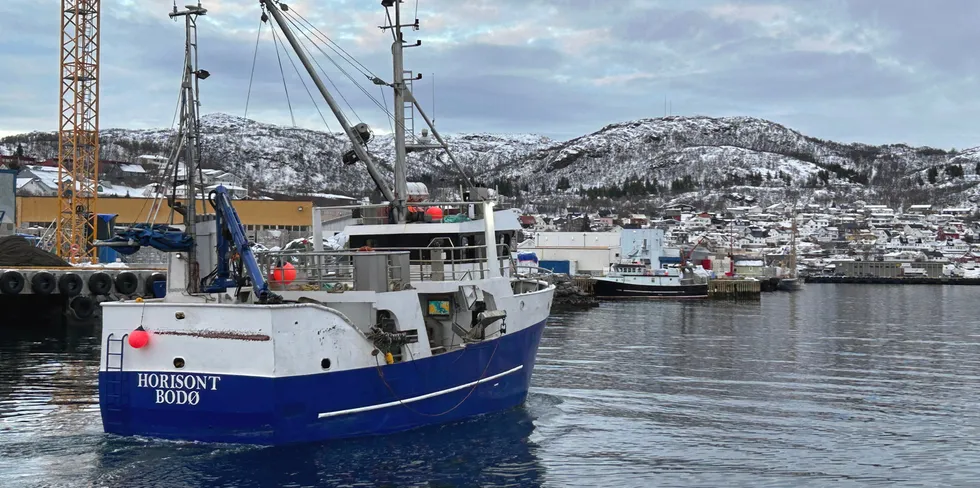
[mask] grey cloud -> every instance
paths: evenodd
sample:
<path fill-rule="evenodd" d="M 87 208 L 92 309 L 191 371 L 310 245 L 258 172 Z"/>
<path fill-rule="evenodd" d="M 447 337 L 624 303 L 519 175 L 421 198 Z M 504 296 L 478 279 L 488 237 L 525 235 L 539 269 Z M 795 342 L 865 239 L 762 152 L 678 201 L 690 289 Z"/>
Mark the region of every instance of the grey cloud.
<path fill-rule="evenodd" d="M 855 21 L 871 25 L 885 31 L 892 40 L 889 53 L 920 65 L 960 74 L 975 73 L 980 64 L 975 46 L 980 45 L 980 32 L 976 27 L 980 17 L 980 3 L 972 0 L 936 0 L 926 1 L 908 0 L 874 1 L 850 0 L 847 4 L 849 12 Z"/>
<path fill-rule="evenodd" d="M 709 43 L 732 41 L 747 35 L 749 30 L 742 24 L 720 21 L 703 11 L 693 10 L 680 10 L 665 8 L 647 8 L 632 12 L 626 16 L 621 29 L 617 29 L 618 38 L 625 42 L 634 43 L 650 41 L 654 42 Z"/>
<path fill-rule="evenodd" d="M 972 129 L 980 107 L 967 101 L 976 93 L 977 46 L 980 34 L 973 25 L 980 16 L 980 2 L 969 0 L 775 0 L 731 1 L 605 0 L 421 0 L 419 13 L 425 28 L 428 15 L 443 16 L 442 30 L 424 29 L 411 38 L 448 37 L 455 42 L 409 50 L 409 68 L 427 74 L 417 85 L 418 97 L 430 106 L 430 73 L 436 73 L 438 116 L 441 131 L 533 132 L 568 138 L 621 120 L 662 115 L 665 94 L 678 114 L 767 116 L 819 137 L 964 147 L 978 144 Z M 102 126 L 169 126 L 176 100 L 182 55 L 182 27 L 171 22 L 158 2 L 128 2 L 106 10 L 103 20 Z M 57 119 L 58 1 L 41 0 L 29 11 L 20 4 L 0 3 L 0 62 L 17 68 L 0 77 L 0 130 L 54 129 Z M 259 10 L 254 0 L 224 0 L 201 25 L 201 65 L 214 75 L 202 85 L 205 111 L 243 114 Z M 334 37 L 381 77 L 390 78 L 389 37 L 371 27 L 382 20 L 378 2 L 358 0 L 296 0 L 294 7 Z M 268 122 L 291 123 L 271 41 L 263 39 L 248 112 Z M 775 32 L 754 19 L 712 16 L 708 9 L 723 3 L 745 6 L 776 5 L 796 11 L 782 31 Z M 357 113 L 375 126 L 389 126 L 382 111 L 318 56 Z M 283 61 L 297 122 L 319 129 L 322 125 L 289 61 Z M 531 39 L 504 39 L 508 45 L 493 44 L 476 29 L 507 29 L 523 23 L 540 26 Z M 569 33 L 580 32 L 574 48 L 564 44 Z M 821 50 L 821 42 L 841 44 L 844 48 Z M 379 87 L 367 85 L 370 94 L 381 99 Z M 493 12 L 485 18 L 471 18 L 472 12 Z M 362 46 L 348 41 L 368 35 Z M 371 26 L 357 25 L 357 18 L 369 19 Z"/>

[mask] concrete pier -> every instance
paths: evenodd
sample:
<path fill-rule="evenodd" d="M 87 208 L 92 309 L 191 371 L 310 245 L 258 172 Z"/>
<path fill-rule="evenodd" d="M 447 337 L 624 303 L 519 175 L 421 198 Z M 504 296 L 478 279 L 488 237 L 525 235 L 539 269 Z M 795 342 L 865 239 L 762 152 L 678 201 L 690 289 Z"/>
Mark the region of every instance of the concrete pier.
<path fill-rule="evenodd" d="M 79 322 L 95 322 L 101 319 L 100 302 L 142 297 L 154 297 L 154 282 L 165 280 L 166 269 L 161 268 L 91 267 L 46 268 L 28 267 L 0 267 L 0 304 L 5 312 L 10 311 L 9 316 L 27 317 L 43 313 L 62 313 Z"/>
<path fill-rule="evenodd" d="M 718 279 L 709 281 L 708 288 L 709 298 L 716 299 L 752 299 L 757 300 L 761 298 L 762 282 L 756 280 L 734 279 Z"/>

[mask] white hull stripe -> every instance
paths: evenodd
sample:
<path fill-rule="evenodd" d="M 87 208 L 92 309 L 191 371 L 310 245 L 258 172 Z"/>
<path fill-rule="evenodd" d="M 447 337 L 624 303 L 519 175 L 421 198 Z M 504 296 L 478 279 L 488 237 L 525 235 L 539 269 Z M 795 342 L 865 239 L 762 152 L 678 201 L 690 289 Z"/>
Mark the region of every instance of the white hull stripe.
<path fill-rule="evenodd" d="M 470 387 L 486 382 L 494 380 L 521 370 L 524 365 L 520 365 L 512 369 L 475 381 L 450 388 L 418 396 L 397 401 L 349 409 L 327 412 L 318 414 L 318 418 L 325 418 L 376 410 L 415 402 L 461 390 Z"/>

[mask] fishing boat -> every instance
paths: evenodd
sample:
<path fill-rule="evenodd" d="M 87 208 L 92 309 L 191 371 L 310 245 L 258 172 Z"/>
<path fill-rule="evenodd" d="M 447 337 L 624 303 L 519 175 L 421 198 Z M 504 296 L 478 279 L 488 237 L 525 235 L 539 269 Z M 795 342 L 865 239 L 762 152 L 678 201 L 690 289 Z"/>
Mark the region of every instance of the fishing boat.
<path fill-rule="evenodd" d="M 205 197 L 208 214 L 199 213 L 193 169 L 187 172 L 187 204 L 172 203 L 187 225 L 136 229 L 101 245 L 150 246 L 170 251 L 166 297 L 159 299 L 104 303 L 99 399 L 104 431 L 112 434 L 195 441 L 273 445 L 386 434 L 518 408 L 526 399 L 541 335 L 549 317 L 555 286 L 517 268 L 510 254 L 519 225 L 513 212 L 496 210 L 492 192 L 469 183 L 462 202 L 409 202 L 405 175 L 408 149 L 405 111 L 411 106 L 426 123 L 439 144 L 417 143 L 411 150 L 441 150 L 456 160 L 413 96 L 402 67 L 405 42 L 402 27 L 418 28 L 418 21 L 402 26 L 399 1 L 382 0 L 389 21 L 383 29 L 393 35 L 394 81 L 375 83 L 394 89 L 395 146 L 394 185 L 390 186 L 365 147 L 371 133 L 367 126 L 350 124 L 319 77 L 291 27 L 294 13 L 276 1 L 262 0 L 262 19 L 279 28 L 349 138 L 351 150 L 343 160 L 365 166 L 387 203 L 358 207 L 359 224 L 347 228 L 348 248 L 256 254 L 235 211 L 230 192 L 220 186 Z M 169 15 L 186 19 L 187 33 L 180 134 L 186 166 L 198 165 L 197 92 L 196 19 L 207 10 L 192 7 Z"/>
<path fill-rule="evenodd" d="M 704 236 L 689 250 L 677 249 L 678 263 L 662 264 L 668 251 L 664 247 L 665 232 L 660 229 L 624 230 L 619 241 L 624 255 L 620 262 L 611 264 L 609 271 L 603 276 L 595 278 L 593 283 L 595 296 L 599 298 L 703 298 L 708 296 L 708 284 L 707 273 L 698 274 L 690 261 L 694 252 L 705 240 Z M 660 268 L 654 268 L 654 263 L 661 264 Z"/>
<path fill-rule="evenodd" d="M 620 263 L 612 265 L 609 273 L 602 277 L 595 278 L 593 286 L 596 297 L 603 298 L 704 298 L 708 296 L 708 282 L 706 277 L 698 275 L 689 266 L 677 266 L 660 269 L 652 269 L 644 264 Z"/>

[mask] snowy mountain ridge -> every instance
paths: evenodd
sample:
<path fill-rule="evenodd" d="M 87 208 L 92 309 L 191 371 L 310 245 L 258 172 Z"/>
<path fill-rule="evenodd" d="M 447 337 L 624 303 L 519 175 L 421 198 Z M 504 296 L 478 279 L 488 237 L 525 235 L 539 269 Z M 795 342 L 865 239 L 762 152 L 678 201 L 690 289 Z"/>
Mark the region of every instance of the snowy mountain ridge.
<path fill-rule="evenodd" d="M 746 197 L 761 203 L 803 199 L 829 203 L 861 199 L 899 206 L 917 203 L 959 203 L 977 199 L 980 181 L 980 147 L 956 152 L 897 144 L 888 145 L 844 144 L 810 137 L 774 122 L 750 117 L 672 116 L 609 124 L 596 132 L 562 142 L 531 134 L 453 134 L 445 138 L 468 173 L 484 184 L 500 185 L 502 192 L 531 202 L 617 199 L 646 204 L 680 202 L 721 205 Z M 315 193 L 367 194 L 374 187 L 362 164 L 344 165 L 341 157 L 351 147 L 343 134 L 267 124 L 225 114 L 210 114 L 201 118 L 202 164 L 239 174 L 253 192 L 282 194 Z M 110 129 L 102 131 L 102 158 L 130 161 L 143 154 L 169 156 L 175 134 L 171 129 Z M 409 155 L 409 177 L 436 187 L 455 187 L 458 183 L 457 171 L 445 156 L 434 150 Z M 57 156 L 56 135 L 38 132 L 4 138 L 0 143 L 0 151 L 11 155 L 19 145 L 26 155 L 48 159 Z M 369 144 L 369 151 L 389 178 L 394 142 L 391 134 L 377 134 Z"/>

